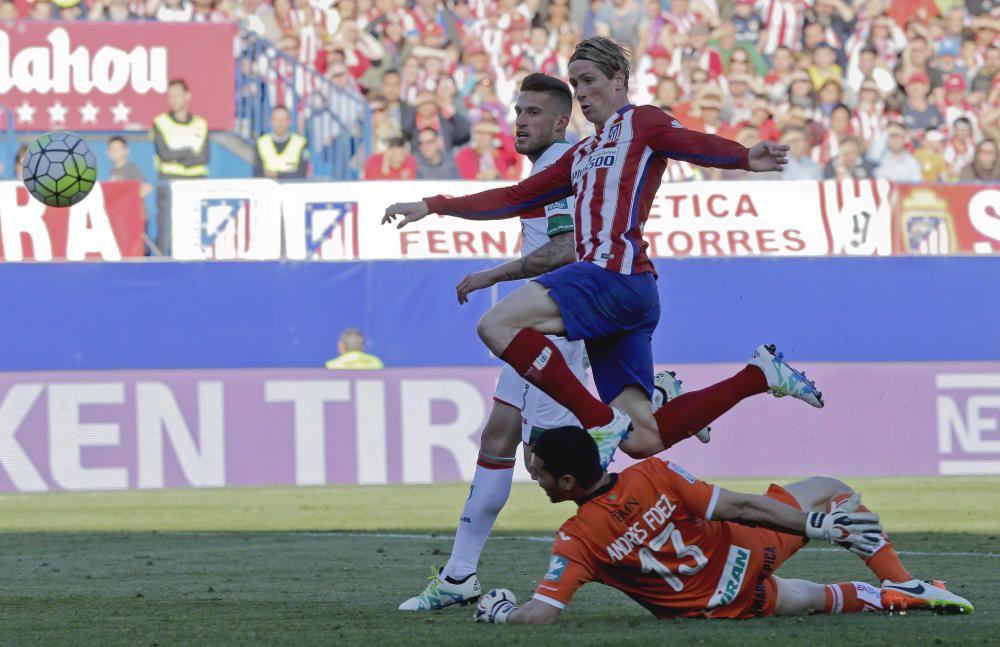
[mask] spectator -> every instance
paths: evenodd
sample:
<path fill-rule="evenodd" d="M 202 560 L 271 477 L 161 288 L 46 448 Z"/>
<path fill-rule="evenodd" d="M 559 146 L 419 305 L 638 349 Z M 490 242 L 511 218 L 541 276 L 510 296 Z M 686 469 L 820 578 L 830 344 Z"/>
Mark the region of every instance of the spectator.
<path fill-rule="evenodd" d="M 404 110 L 402 125 L 404 136 L 415 142 L 420 132 L 426 129 L 431 129 L 439 133 L 447 152 L 468 142 L 471 136 L 469 121 L 457 112 L 450 101 L 440 99 L 434 94 L 428 91 L 423 91 L 417 97 L 415 107 L 411 110 Z M 418 168 L 420 158 L 418 146 Z"/>
<path fill-rule="evenodd" d="M 948 167 L 941 153 L 944 136 L 941 132 L 934 130 L 926 133 L 919 149 L 913 154 L 920 163 L 924 180 L 928 182 L 942 182 L 950 180 Z"/>
<path fill-rule="evenodd" d="M 815 97 L 813 85 L 807 73 L 800 70 L 791 74 L 789 78 L 789 83 L 787 107 L 795 106 L 799 106 L 811 112 L 815 107 Z"/>
<path fill-rule="evenodd" d="M 858 94 L 858 102 L 851 120 L 851 130 L 865 141 L 870 143 L 878 141 L 883 138 L 884 132 L 888 122 L 885 115 L 884 104 L 879 95 L 878 84 L 873 80 L 869 79 L 862 82 Z"/>
<path fill-rule="evenodd" d="M 892 75 L 889 71 L 878 65 L 878 58 L 877 51 L 874 47 L 869 45 L 859 50 L 857 56 L 852 57 L 848 72 L 848 86 L 856 95 L 865 81 L 870 81 L 874 83 L 879 94 L 885 95 L 895 90 L 897 84 Z"/>
<path fill-rule="evenodd" d="M 129 160 L 129 150 L 126 140 L 120 136 L 114 136 L 109 139 L 107 147 L 107 154 L 111 162 L 111 168 L 108 174 L 108 181 L 124 181 L 133 180 L 140 182 L 140 195 L 143 199 L 152 192 L 153 188 L 137 165 Z"/>
<path fill-rule="evenodd" d="M 329 370 L 378 370 L 384 368 L 384 364 L 378 357 L 364 352 L 365 339 L 361 331 L 355 328 L 348 328 L 341 334 L 337 347 L 339 355 L 325 363 L 325 368 Z"/>
<path fill-rule="evenodd" d="M 256 140 L 254 161 L 254 177 L 264 177 L 282 179 L 304 179 L 307 175 L 309 163 L 309 151 L 307 138 L 291 131 L 292 121 L 291 114 L 287 107 L 279 104 L 272 108 L 269 123 L 273 132 L 263 134 Z"/>
<path fill-rule="evenodd" d="M 899 84 L 909 87 L 910 79 L 916 75 L 920 75 L 926 79 L 925 83 L 931 88 L 941 87 L 943 79 L 941 73 L 927 64 L 930 58 L 930 50 L 927 40 L 922 36 L 918 36 L 910 41 L 900 57 L 894 70 L 894 76 Z"/>
<path fill-rule="evenodd" d="M 965 119 L 971 127 L 973 122 L 977 121 L 976 112 L 972 105 L 967 99 L 966 83 L 961 74 L 953 73 L 944 80 L 944 98 L 941 109 L 945 124 L 952 128 L 958 119 Z"/>
<path fill-rule="evenodd" d="M 930 81 L 926 73 L 918 71 L 912 74 L 907 80 L 906 87 L 906 100 L 902 109 L 902 115 L 903 123 L 910 133 L 911 137 L 918 138 L 921 131 L 937 129 L 943 124 L 944 120 L 939 110 L 928 102 L 927 98 L 930 87 Z"/>
<path fill-rule="evenodd" d="M 864 146 L 857 137 L 849 136 L 841 144 L 837 155 L 826 164 L 823 174 L 825 179 L 835 179 L 839 181 L 850 179 L 870 179 L 874 176 L 872 164 L 866 160 L 863 154 Z"/>
<path fill-rule="evenodd" d="M 399 70 L 392 68 L 384 72 L 381 78 L 379 87 L 378 94 L 386 103 L 387 116 L 401 126 L 403 122 L 403 114 L 412 110 L 412 107 L 404 103 L 401 98 L 401 80 Z"/>
<path fill-rule="evenodd" d="M 786 129 L 780 141 L 789 146 L 788 162 L 782 173 L 784 178 L 790 180 L 821 180 L 823 176 L 822 168 L 810 157 L 810 140 L 808 132 L 802 128 L 795 125 Z"/>
<path fill-rule="evenodd" d="M 97 21 L 123 22 L 138 18 L 130 10 L 127 0 L 94 0 L 90 7 L 87 19 Z"/>
<path fill-rule="evenodd" d="M 595 24 L 597 35 L 608 37 L 632 49 L 638 44 L 639 27 L 644 17 L 642 8 L 636 0 L 605 0 L 595 13 Z"/>
<path fill-rule="evenodd" d="M 416 159 L 409 151 L 408 143 L 401 135 L 388 139 L 386 151 L 377 153 L 369 157 L 365 165 L 363 176 L 365 180 L 411 180 L 416 178 Z"/>
<path fill-rule="evenodd" d="M 956 120 L 952 128 L 952 134 L 945 143 L 942 153 L 944 159 L 949 168 L 950 175 L 957 178 L 963 169 L 975 160 L 976 144 L 972 124 L 968 118 L 962 117 Z"/>
<path fill-rule="evenodd" d="M 881 158 L 876 174 L 877 178 L 898 182 L 920 182 L 923 178 L 921 166 L 917 159 L 906 150 L 906 129 L 900 124 L 894 123 L 889 125 L 887 132 L 888 142 L 884 153 Z"/>
<path fill-rule="evenodd" d="M 452 151 L 447 149 L 438 131 L 432 128 L 424 128 L 418 132 L 418 147 L 415 155 L 416 161 L 416 178 L 423 180 L 452 180 L 461 178 Z"/>
<path fill-rule="evenodd" d="M 29 19 L 36 21 L 50 21 L 55 19 L 55 9 L 52 3 L 48 0 L 36 0 L 32 3 L 29 15 Z"/>
<path fill-rule="evenodd" d="M 669 112 L 673 112 L 673 107 L 679 102 L 680 96 L 680 89 L 676 81 L 672 78 L 668 77 L 660 80 L 657 84 L 654 96 L 651 103 L 664 110 Z"/>
<path fill-rule="evenodd" d="M 263 37 L 271 42 L 277 42 L 282 37 L 282 31 L 276 20 L 274 11 L 270 4 L 262 0 L 239 0 L 237 7 L 236 17 L 247 30 Z"/>
<path fill-rule="evenodd" d="M 813 151 L 813 159 L 822 166 L 826 164 L 837 155 L 844 140 L 853 134 L 851 126 L 851 115 L 850 110 L 845 104 L 838 104 L 830 114 L 829 127 L 824 133 L 820 143 Z"/>
<path fill-rule="evenodd" d="M 462 179 L 488 180 L 507 179 L 514 179 L 506 158 L 500 150 L 500 128 L 495 124 L 486 121 L 476 124 L 472 129 L 472 141 L 470 145 L 461 149 L 454 158 Z"/>
<path fill-rule="evenodd" d="M 809 66 L 808 71 L 811 80 L 816 91 L 820 91 L 828 81 L 835 81 L 839 84 L 843 79 L 842 67 L 836 63 L 836 53 L 832 45 L 826 42 L 821 42 L 813 52 L 813 64 Z"/>
<path fill-rule="evenodd" d="M 985 94 L 989 93 L 991 86 L 1000 73 L 1000 46 L 993 46 L 986 49 L 983 55 L 983 63 L 976 74 L 973 78 L 970 85 L 970 91 L 974 93 L 980 93 Z"/>
<path fill-rule="evenodd" d="M 765 23 L 755 10 L 755 0 L 735 0 L 733 7 L 733 14 L 731 21 L 735 29 L 737 42 L 742 46 L 752 48 L 755 52 Z"/>
<path fill-rule="evenodd" d="M 966 182 L 1000 182 L 1000 152 L 996 141 L 989 139 L 985 139 L 977 145 L 974 160 L 962 170 L 959 176 L 959 181 Z"/>
<path fill-rule="evenodd" d="M 700 22 L 691 27 L 690 33 L 690 45 L 693 49 L 691 56 L 697 60 L 697 66 L 709 72 L 709 79 L 715 79 L 722 74 L 724 66 L 721 54 L 709 45 L 710 29 L 707 24 Z"/>
<path fill-rule="evenodd" d="M 169 192 L 168 181 L 178 179 L 208 178 L 208 167 L 210 152 L 207 123 L 204 118 L 192 114 L 189 109 L 191 94 L 185 81 L 173 78 L 168 84 L 167 95 L 169 111 L 154 117 L 151 133 L 155 148 L 155 161 L 158 172 L 156 242 L 162 254 L 169 254 Z"/>
<path fill-rule="evenodd" d="M 777 104 L 783 99 L 787 97 L 792 76 L 796 71 L 794 58 L 790 50 L 786 47 L 779 47 L 772 57 L 771 68 L 763 77 L 766 95 L 772 103 Z M 809 80 L 807 74 L 805 80 Z"/>
<path fill-rule="evenodd" d="M 146 4 L 146 14 L 152 16 L 159 22 L 192 22 L 194 15 L 194 8 L 192 4 L 189 0 L 149 0 Z"/>
<path fill-rule="evenodd" d="M 12 0 L 3 0 L 0 4 L 0 20 L 5 21 L 11 21 L 19 19 L 20 17 L 16 3 Z"/>

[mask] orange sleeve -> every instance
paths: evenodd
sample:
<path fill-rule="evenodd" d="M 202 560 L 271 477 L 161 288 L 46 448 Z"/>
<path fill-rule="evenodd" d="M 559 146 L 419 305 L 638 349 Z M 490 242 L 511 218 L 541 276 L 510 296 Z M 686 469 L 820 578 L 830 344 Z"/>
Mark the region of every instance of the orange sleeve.
<path fill-rule="evenodd" d="M 661 473 L 669 488 L 692 514 L 701 518 L 711 520 L 719 492 L 718 487 L 697 479 L 678 465 L 667 460 L 657 460 L 662 464 Z"/>
<path fill-rule="evenodd" d="M 565 608 L 576 591 L 585 584 L 595 579 L 586 559 L 586 549 L 580 539 L 573 537 L 561 529 L 557 534 L 550 559 L 548 570 L 540 581 L 532 598 L 560 609 Z"/>

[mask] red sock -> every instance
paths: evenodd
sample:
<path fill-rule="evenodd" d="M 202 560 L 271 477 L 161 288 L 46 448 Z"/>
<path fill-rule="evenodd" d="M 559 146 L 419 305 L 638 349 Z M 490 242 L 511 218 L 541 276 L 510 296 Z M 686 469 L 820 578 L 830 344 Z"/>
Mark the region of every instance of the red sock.
<path fill-rule="evenodd" d="M 844 582 L 842 583 L 824 585 L 825 594 L 824 613 L 831 614 L 837 614 L 856 613 L 868 610 L 881 610 L 880 589 L 863 582 Z"/>
<path fill-rule="evenodd" d="M 913 577 L 902 564 L 900 559 L 887 535 L 883 532 L 882 541 L 873 556 L 864 559 L 866 565 L 878 578 L 880 582 L 887 580 L 899 583 L 909 581 Z M 831 500 L 831 505 L 851 497 L 853 493 L 846 493 L 834 496 Z M 862 504 L 857 510 L 865 512 L 872 511 Z"/>
<path fill-rule="evenodd" d="M 747 366 L 732 377 L 700 390 L 682 394 L 663 405 L 654 415 L 664 448 L 668 448 L 696 433 L 729 410 L 743 399 L 767 391 L 768 387 L 763 371 L 754 366 Z"/>
<path fill-rule="evenodd" d="M 569 368 L 563 356 L 556 346 L 542 334 L 533 329 L 527 328 L 519 331 L 500 357 L 529 382 L 543 391 L 574 414 L 585 428 L 597 427 L 606 424 L 612 420 L 613 414 L 610 408 L 592 395 Z"/>

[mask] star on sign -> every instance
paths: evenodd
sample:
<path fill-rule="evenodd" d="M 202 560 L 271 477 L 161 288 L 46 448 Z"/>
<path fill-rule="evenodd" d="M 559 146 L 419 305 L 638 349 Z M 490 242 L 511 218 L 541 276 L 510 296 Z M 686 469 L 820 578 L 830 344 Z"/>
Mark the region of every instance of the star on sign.
<path fill-rule="evenodd" d="M 89 99 L 85 105 L 79 108 L 82 123 L 86 123 L 97 124 L 97 116 L 101 108 L 95 106 Z"/>
<path fill-rule="evenodd" d="M 124 104 L 122 100 L 119 100 L 115 105 L 110 108 L 113 115 L 113 123 L 127 123 L 131 109 Z"/>
<path fill-rule="evenodd" d="M 49 114 L 50 121 L 54 123 L 65 123 L 66 118 L 67 108 L 61 104 L 61 102 L 57 100 L 54 104 L 47 109 Z"/>
<path fill-rule="evenodd" d="M 28 123 L 33 123 L 34 115 L 37 109 L 30 104 L 24 99 L 21 104 L 15 110 L 19 122 L 23 124 Z"/>

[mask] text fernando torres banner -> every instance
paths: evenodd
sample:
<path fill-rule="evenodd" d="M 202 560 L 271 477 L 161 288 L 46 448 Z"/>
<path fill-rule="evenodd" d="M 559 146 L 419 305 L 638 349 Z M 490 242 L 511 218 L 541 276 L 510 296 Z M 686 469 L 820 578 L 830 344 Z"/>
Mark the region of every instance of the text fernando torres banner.
<path fill-rule="evenodd" d="M 644 232 L 651 257 L 730 256 L 791 256 L 1000 253 L 1000 188 L 971 185 L 899 185 L 877 180 L 839 181 L 663 183 L 656 194 Z M 517 218 L 477 222 L 433 215 L 402 230 L 380 224 L 385 208 L 394 202 L 415 201 L 432 194 L 467 194 L 504 184 L 480 182 L 399 182 L 281 183 L 271 180 L 183 181 L 173 183 L 173 251 L 177 259 L 258 259 L 351 260 L 510 257 L 520 253 L 520 226 Z"/>
<path fill-rule="evenodd" d="M 475 469 L 480 431 L 491 405 L 498 368 L 418 368 L 375 371 L 333 372 L 314 369 L 55 372 L 51 373 L 0 373 L 0 491 L 97 490 L 199 486 L 352 483 L 422 483 L 471 479 Z M 671 458 L 701 477 L 833 474 L 841 476 L 907 476 L 949 474 L 1000 474 L 1000 440 L 995 438 L 1000 411 L 1000 364 L 979 362 L 836 363 L 804 365 L 822 387 L 829 403 L 821 412 L 794 400 L 758 396 L 740 404 L 713 425 L 713 442 L 707 447 L 692 439 L 670 449 Z M 689 384 L 709 384 L 739 368 L 731 365 L 684 365 L 675 367 Z M 520 460 L 517 477 L 528 480 Z M 623 456 L 613 466 L 629 464 Z"/>
<path fill-rule="evenodd" d="M 143 257 L 144 215 L 139 183 L 135 181 L 99 182 L 84 200 L 69 208 L 47 207 L 31 196 L 20 182 L 0 182 L 0 261 L 99 260 L 120 260 L 126 257 Z"/>
<path fill-rule="evenodd" d="M 18 131 L 65 129 L 76 130 L 147 130 L 156 115 L 167 110 L 166 90 L 169 79 L 185 79 L 192 93 L 191 111 L 205 118 L 211 129 L 230 130 L 233 125 L 234 79 L 233 46 L 235 31 L 234 25 L 139 22 L 119 23 L 97 22 L 45 22 L 19 21 L 0 25 L 0 94 L 13 114 Z"/>

